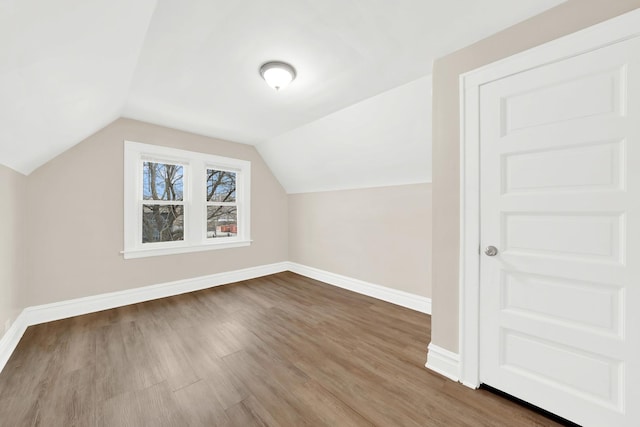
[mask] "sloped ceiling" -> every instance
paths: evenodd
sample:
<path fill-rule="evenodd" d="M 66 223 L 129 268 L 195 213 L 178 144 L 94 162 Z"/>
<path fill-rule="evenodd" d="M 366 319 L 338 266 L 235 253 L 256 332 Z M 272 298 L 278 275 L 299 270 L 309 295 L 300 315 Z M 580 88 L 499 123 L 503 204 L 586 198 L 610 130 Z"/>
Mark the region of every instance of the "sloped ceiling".
<path fill-rule="evenodd" d="M 449 0 L 268 0 L 154 0 L 0 0 L 0 162 L 26 174 L 118 117 L 125 116 L 219 138 L 252 144 L 263 143 L 353 104 L 430 74 L 433 59 L 462 47 L 558 4 L 561 0 Z M 277 94 L 258 77 L 258 67 L 267 60 L 284 60 L 296 66 L 299 77 L 289 88 Z"/>
<path fill-rule="evenodd" d="M 99 0 L 0 0 L 0 163 L 26 174 L 95 132 L 120 116 L 125 103 L 144 39 L 156 2 L 151 0 Z"/>
<path fill-rule="evenodd" d="M 431 182 L 431 77 L 427 76 L 367 99 L 262 143 L 257 146 L 260 153 L 288 193 L 299 193 Z"/>

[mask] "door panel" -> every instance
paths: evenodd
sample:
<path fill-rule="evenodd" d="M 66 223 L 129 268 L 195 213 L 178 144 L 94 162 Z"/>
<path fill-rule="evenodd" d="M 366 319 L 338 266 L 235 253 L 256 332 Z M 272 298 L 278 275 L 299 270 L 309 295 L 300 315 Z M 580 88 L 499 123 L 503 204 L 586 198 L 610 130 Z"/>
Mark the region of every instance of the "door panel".
<path fill-rule="evenodd" d="M 504 254 L 529 254 L 557 258 L 570 257 L 578 260 L 623 263 L 621 243 L 624 239 L 623 215 L 616 212 L 608 213 L 595 213 L 587 214 L 582 212 L 560 213 L 520 212 L 502 213 L 502 246 Z"/>
<path fill-rule="evenodd" d="M 607 190 L 616 191 L 623 190 L 622 184 L 624 175 L 622 167 L 624 158 L 624 142 L 620 140 L 613 140 L 569 147 L 554 147 L 550 149 L 544 149 L 507 154 L 503 157 L 503 194 L 513 194 L 533 191 L 554 192 Z M 565 172 L 571 170 L 570 174 Z"/>
<path fill-rule="evenodd" d="M 480 91 L 481 246 L 498 246 L 497 256 L 482 256 L 480 268 L 480 381 L 586 426 L 640 426 L 640 392 L 640 180 L 640 41 L 633 39 L 520 73 L 483 85 Z"/>
<path fill-rule="evenodd" d="M 573 76 L 567 80 L 557 80 L 553 77 L 540 72 L 540 79 L 547 79 L 544 84 L 519 92 L 512 93 L 502 98 L 503 130 L 503 136 L 513 132 L 533 127 L 602 115 L 624 115 L 625 109 L 624 85 L 626 73 L 624 66 L 615 66 L 610 69 L 597 70 L 592 73 L 579 76 Z"/>
<path fill-rule="evenodd" d="M 504 330 L 503 335 L 504 358 L 503 362 L 504 368 L 523 376 L 528 376 L 536 381 L 558 389 L 564 389 L 575 395 L 581 395 L 602 404 L 617 409 L 621 406 L 620 398 L 621 362 L 588 353 L 578 351 L 571 347 L 552 341 L 510 330 Z M 535 360 L 531 360 L 531 354 L 536 354 Z M 587 377 L 584 372 L 590 373 Z"/>
<path fill-rule="evenodd" d="M 504 272 L 501 281 L 503 287 L 502 292 L 503 299 L 501 309 L 521 316 L 536 317 L 542 321 L 578 328 L 591 332 L 606 334 L 616 337 L 622 337 L 621 320 L 623 295 L 620 287 L 608 284 L 559 278 L 527 273 Z M 573 301 L 567 305 L 566 301 Z"/>

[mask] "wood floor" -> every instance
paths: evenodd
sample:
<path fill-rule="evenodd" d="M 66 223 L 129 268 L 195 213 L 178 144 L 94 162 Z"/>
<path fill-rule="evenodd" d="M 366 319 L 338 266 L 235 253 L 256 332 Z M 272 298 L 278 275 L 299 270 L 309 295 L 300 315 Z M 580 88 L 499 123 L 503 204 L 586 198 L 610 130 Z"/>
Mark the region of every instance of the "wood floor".
<path fill-rule="evenodd" d="M 289 273 L 283 273 L 245 282 L 30 327 L 0 376 L 0 426 L 341 426 L 552 426 L 556 423 L 486 391 L 473 391 L 424 369 L 426 347 L 430 339 L 430 317 Z"/>

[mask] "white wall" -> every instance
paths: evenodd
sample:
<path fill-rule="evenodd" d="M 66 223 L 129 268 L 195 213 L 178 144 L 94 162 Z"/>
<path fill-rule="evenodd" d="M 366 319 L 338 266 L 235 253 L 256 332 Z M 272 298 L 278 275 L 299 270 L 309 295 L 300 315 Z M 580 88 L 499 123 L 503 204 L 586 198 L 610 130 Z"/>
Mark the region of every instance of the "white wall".
<path fill-rule="evenodd" d="M 30 306 L 128 289 L 280 262 L 287 260 L 287 196 L 260 157 L 253 146 L 224 141 L 128 119 L 119 119 L 110 125 L 41 167 L 27 177 L 28 228 L 29 264 L 24 306 Z M 160 145 L 251 161 L 252 197 L 251 203 L 252 243 L 249 247 L 227 249 L 126 260 L 122 257 L 124 231 L 123 226 L 123 140 Z"/>
<path fill-rule="evenodd" d="M 4 335 L 6 324 L 14 321 L 22 308 L 19 303 L 19 298 L 24 286 L 25 255 L 24 250 L 24 235 L 25 229 L 23 219 L 25 215 L 25 191 L 26 177 L 0 164 L 0 310 L 0 339 Z"/>
<path fill-rule="evenodd" d="M 431 297 L 431 183 L 288 195 L 290 261 L 323 270 L 425 297 Z"/>
<path fill-rule="evenodd" d="M 288 194 L 421 183 L 431 182 L 431 76 L 426 76 L 358 103 L 258 145 L 258 150 Z"/>

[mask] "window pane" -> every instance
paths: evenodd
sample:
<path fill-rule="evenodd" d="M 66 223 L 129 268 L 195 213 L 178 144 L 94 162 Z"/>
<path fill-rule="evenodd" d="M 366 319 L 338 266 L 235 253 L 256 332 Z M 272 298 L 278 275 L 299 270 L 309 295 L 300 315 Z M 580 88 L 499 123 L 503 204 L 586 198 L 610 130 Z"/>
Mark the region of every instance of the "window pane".
<path fill-rule="evenodd" d="M 207 206 L 207 238 L 228 237 L 233 237 L 237 236 L 237 207 L 233 206 Z"/>
<path fill-rule="evenodd" d="M 170 200 L 183 201 L 183 166 L 169 164 L 148 162 L 144 162 L 143 167 L 143 200 Z"/>
<path fill-rule="evenodd" d="M 220 202 L 236 202 L 236 173 L 234 172 L 207 169 L 207 201 Z"/>
<path fill-rule="evenodd" d="M 184 205 L 157 205 L 145 204 L 143 207 L 143 234 L 142 238 L 144 243 L 159 242 L 180 241 L 184 239 Z"/>

